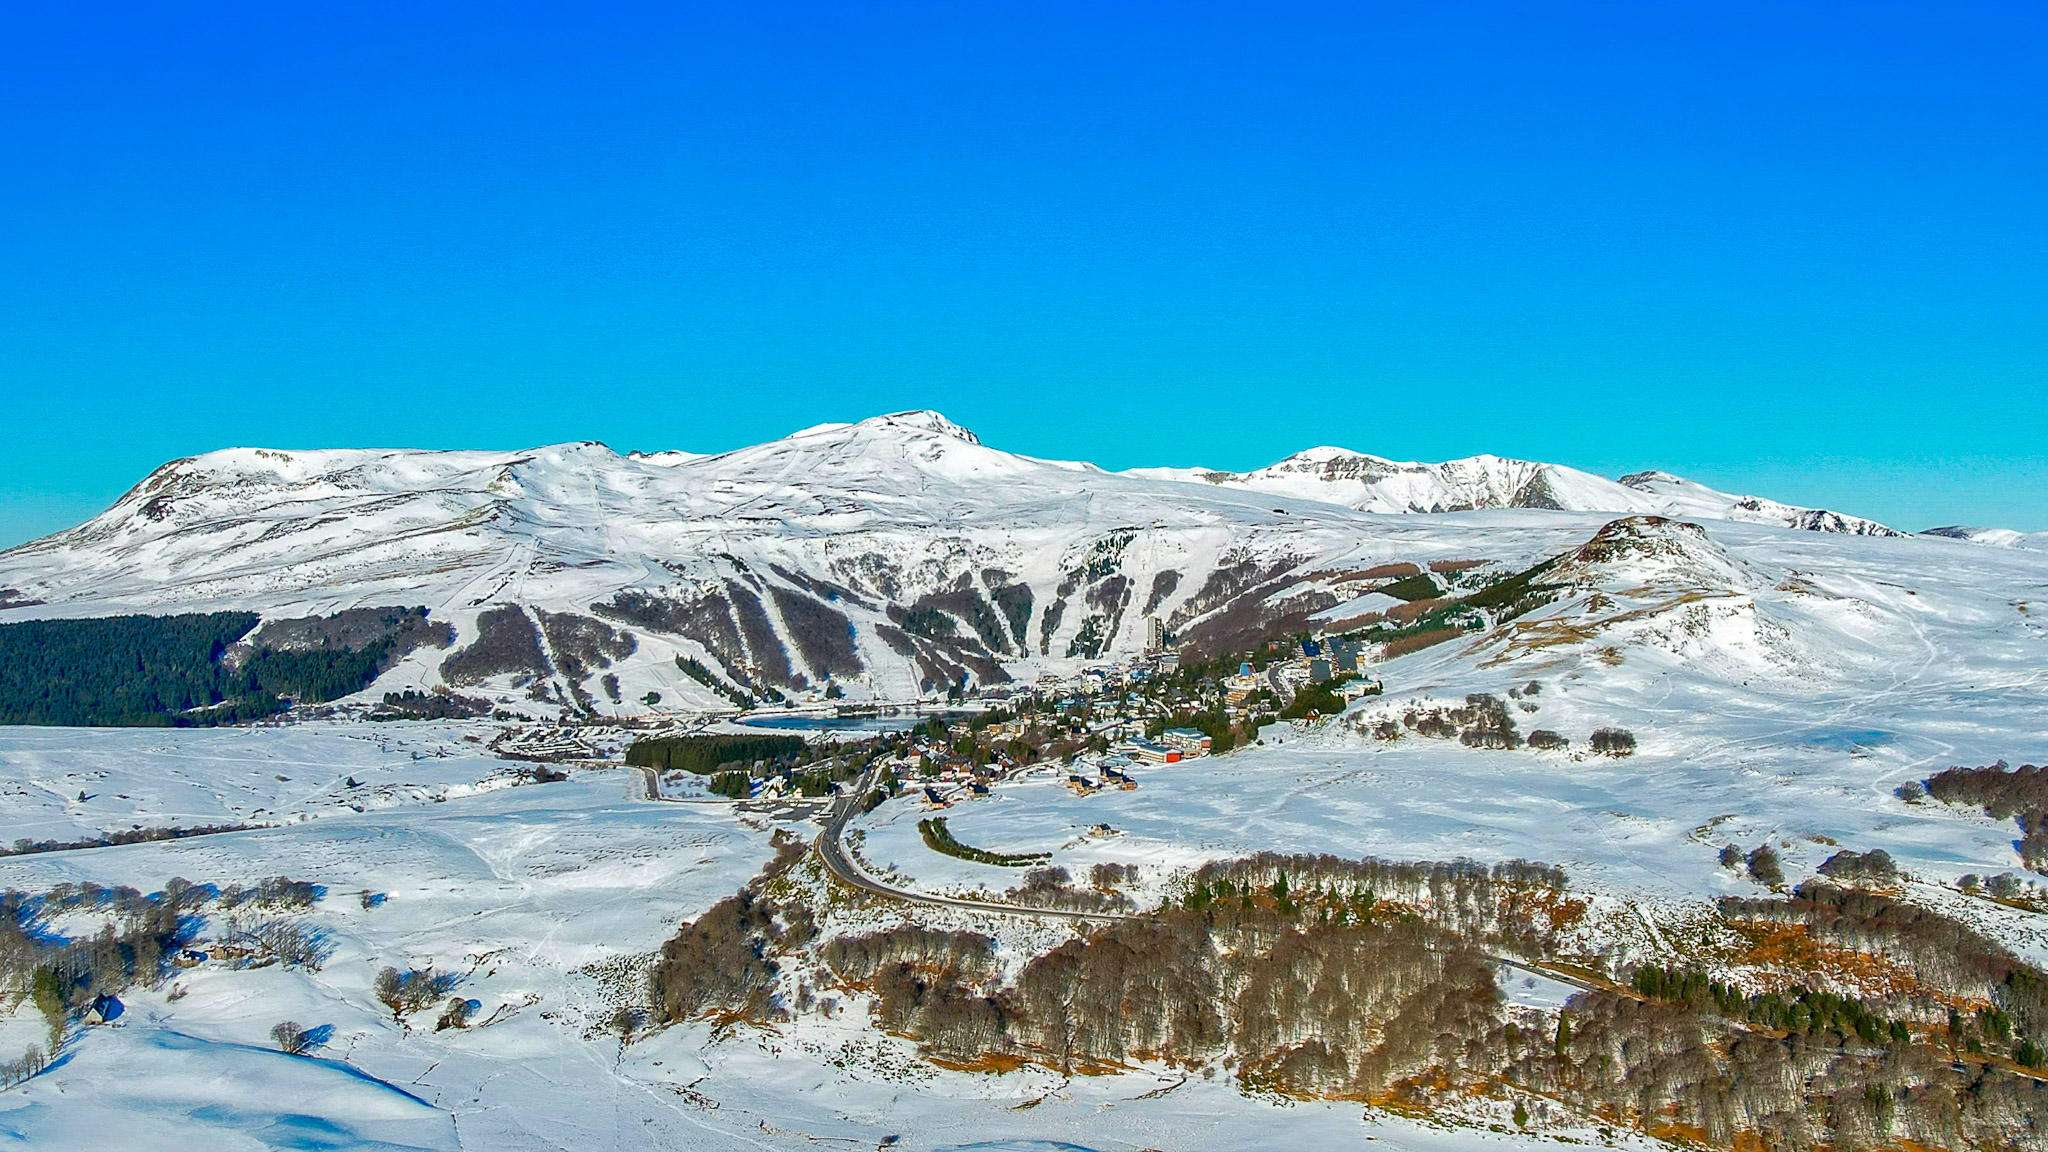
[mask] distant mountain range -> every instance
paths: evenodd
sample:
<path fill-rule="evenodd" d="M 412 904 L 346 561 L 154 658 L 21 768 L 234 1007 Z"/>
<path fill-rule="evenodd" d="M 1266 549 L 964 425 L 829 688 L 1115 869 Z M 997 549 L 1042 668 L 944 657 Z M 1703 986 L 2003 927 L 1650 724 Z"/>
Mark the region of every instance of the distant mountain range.
<path fill-rule="evenodd" d="M 1436 464 L 1401 463 L 1335 448 L 1316 448 L 1250 473 L 1158 468 L 1121 472 L 1000 452 L 935 412 L 909 412 L 808 429 L 769 443 L 718 454 L 619 454 L 592 442 L 514 452 L 228 449 L 163 465 L 105 512 L 77 528 L 0 553 L 0 620 L 254 610 L 265 622 L 247 643 L 333 644 L 334 626 L 302 623 L 356 609 L 424 606 L 455 635 L 449 650 L 411 640 L 390 648 L 375 689 L 453 689 L 603 710 L 722 707 L 736 699 L 910 699 L 966 685 L 983 688 L 1143 650 L 1157 630 L 1192 650 L 1214 652 L 1398 601 L 1382 590 L 1397 571 L 1511 571 L 1579 544 L 1612 515 L 1646 515 L 1888 539 L 1905 535 L 1867 519 L 1722 493 L 1659 471 L 1610 480 L 1557 465 L 1482 456 Z M 1948 529 L 1946 535 L 2012 544 L 1982 530 Z"/>
<path fill-rule="evenodd" d="M 1564 466 L 1483 455 L 1438 463 L 1399 462 L 1341 448 L 1318 446 L 1252 472 L 1157 468 L 1135 470 L 1130 474 L 1260 491 L 1292 498 L 1332 502 L 1363 511 L 1383 513 L 1433 513 L 1488 508 L 1511 508 L 1653 514 L 1676 517 L 1721 519 L 1857 535 L 1898 536 L 1907 535 L 1873 521 L 1825 510 L 1797 507 L 1754 496 L 1733 496 L 1664 472 L 1640 471 L 1615 481 Z"/>

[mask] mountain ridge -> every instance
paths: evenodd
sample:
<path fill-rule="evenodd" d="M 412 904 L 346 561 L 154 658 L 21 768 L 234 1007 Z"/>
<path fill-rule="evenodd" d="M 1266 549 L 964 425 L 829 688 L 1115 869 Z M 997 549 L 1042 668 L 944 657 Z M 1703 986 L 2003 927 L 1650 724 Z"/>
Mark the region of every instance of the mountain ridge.
<path fill-rule="evenodd" d="M 256 610 L 269 622 L 373 608 L 425 607 L 455 631 L 457 648 L 409 653 L 376 688 L 519 690 L 550 705 L 592 707 L 600 687 L 616 710 L 652 694 L 666 707 L 727 708 L 736 696 L 900 700 L 985 688 L 1143 651 L 1164 631 L 1195 652 L 1220 653 L 1310 627 L 1324 612 L 1384 610 L 1388 566 L 1511 572 L 1580 544 L 1607 519 L 1730 510 L 1764 530 L 1893 538 L 1904 534 L 1832 513 L 1729 497 L 1662 473 L 1635 473 L 1624 484 L 1554 465 L 1487 456 L 1435 465 L 1404 464 L 1334 448 L 1312 449 L 1250 477 L 1153 470 L 1119 471 L 1004 452 L 935 412 L 915 411 L 807 428 L 780 439 L 720 453 L 627 453 L 585 440 L 518 451 L 232 448 L 163 464 L 102 514 L 71 530 L 0 552 L 0 620 L 220 610 Z"/>

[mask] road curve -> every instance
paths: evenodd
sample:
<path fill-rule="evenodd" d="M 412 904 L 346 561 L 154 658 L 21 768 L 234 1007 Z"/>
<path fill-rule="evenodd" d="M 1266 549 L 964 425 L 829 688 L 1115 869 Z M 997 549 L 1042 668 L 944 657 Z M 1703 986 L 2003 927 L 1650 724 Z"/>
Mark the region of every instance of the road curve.
<path fill-rule="evenodd" d="M 848 885 L 875 895 L 933 907 L 947 907 L 1017 916 L 1058 919 L 1073 922 L 1108 924 L 1132 918 L 1133 914 L 1111 914 L 1065 910 L 1029 908 L 1013 904 L 928 894 L 886 885 L 865 873 L 845 850 L 842 833 L 863 800 L 874 788 L 875 770 L 871 770 L 836 801 L 815 844 L 820 861 L 832 875 Z"/>

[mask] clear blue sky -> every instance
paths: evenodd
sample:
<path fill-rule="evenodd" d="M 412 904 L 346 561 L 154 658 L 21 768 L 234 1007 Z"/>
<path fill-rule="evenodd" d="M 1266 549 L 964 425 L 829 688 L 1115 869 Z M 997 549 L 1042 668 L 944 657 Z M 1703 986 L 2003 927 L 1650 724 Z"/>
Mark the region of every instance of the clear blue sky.
<path fill-rule="evenodd" d="M 585 438 L 627 449 L 738 447 L 820 421 L 934 406 L 1003 448 L 1102 463 L 1252 467 L 1318 442 L 1421 460 L 1493 451 L 1616 472 L 1659 466 L 1720 486 L 1875 516 L 1911 528 L 1958 521 L 2048 530 L 2048 9 L 2038 3 L 1118 5 L 1089 4 L 565 5 L 14 5 L 0 50 L 0 544 L 59 529 L 93 513 L 162 460 L 229 445 L 514 447 Z"/>

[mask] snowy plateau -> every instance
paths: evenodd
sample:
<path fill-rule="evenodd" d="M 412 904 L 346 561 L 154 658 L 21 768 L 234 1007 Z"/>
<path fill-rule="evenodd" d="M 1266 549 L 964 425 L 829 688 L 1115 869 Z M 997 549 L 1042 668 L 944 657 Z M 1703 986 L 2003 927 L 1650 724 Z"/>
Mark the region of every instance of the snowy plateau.
<path fill-rule="evenodd" d="M 378 643 L 362 684 L 237 725 L 0 726 L 0 874 L 12 930 L 0 944 L 0 1144 L 35 1149 L 1085 1149 L 1686 1147 L 1735 1148 L 2047 1148 L 2048 900 L 2048 785 L 2011 766 L 2048 760 L 2048 543 L 1995 528 L 1907 533 L 1846 514 L 1724 493 L 1657 471 L 1618 478 L 1490 456 L 1425 465 L 1318 447 L 1259 470 L 1103 469 L 1000 452 L 934 412 L 820 426 L 737 452 L 622 454 L 589 442 L 519 452 L 229 449 L 164 465 L 94 520 L 0 554 L 0 629 L 131 616 L 253 613 L 220 662 Z M 761 787 L 736 800 L 630 747 L 799 734 L 837 788 Z M 1229 749 L 1162 762 L 1143 729 L 1211 706 Z M 168 909 L 170 952 L 138 961 L 124 926 Z M 1337 708 L 1302 709 L 1343 652 L 1359 669 Z M 109 998 L 79 981 L 110 966 L 135 974 Z"/>

